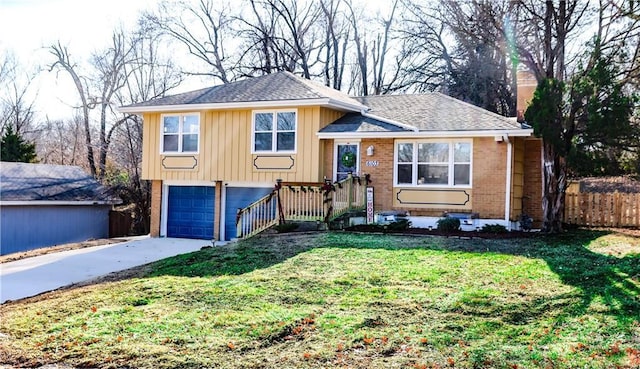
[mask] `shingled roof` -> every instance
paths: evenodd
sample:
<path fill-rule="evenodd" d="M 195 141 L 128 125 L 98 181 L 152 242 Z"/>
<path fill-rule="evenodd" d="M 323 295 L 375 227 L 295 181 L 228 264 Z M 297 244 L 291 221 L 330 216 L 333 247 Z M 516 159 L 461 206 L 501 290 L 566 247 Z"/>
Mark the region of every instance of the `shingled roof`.
<path fill-rule="evenodd" d="M 40 164 L 0 162 L 0 201 L 5 202 L 17 201 L 24 202 L 45 202 L 52 201 L 75 202 L 90 202 L 100 204 L 116 204 L 122 202 L 119 198 L 110 194 L 108 190 L 79 167 L 75 166 Z"/>
<path fill-rule="evenodd" d="M 280 72 L 207 88 L 122 107 L 121 111 L 131 113 L 217 109 L 240 107 L 257 108 L 261 107 L 268 108 L 311 105 L 327 106 L 347 113 L 346 115 L 322 129 L 319 133 L 326 138 L 351 134 L 400 133 L 407 135 L 434 132 L 466 132 L 470 133 L 484 131 L 489 135 L 499 131 L 507 131 L 511 134 L 526 136 L 532 134 L 532 130 L 523 128 L 514 118 L 507 118 L 440 93 L 397 95 L 383 95 L 360 97 L 351 97 L 342 92 L 287 72 Z"/>
<path fill-rule="evenodd" d="M 404 95 L 383 95 L 360 97 L 355 98 L 370 109 L 366 112 L 370 115 L 393 121 L 414 127 L 420 131 L 450 131 L 481 130 L 505 130 L 520 129 L 521 125 L 514 119 L 505 117 L 443 94 L 435 92 L 426 94 Z"/>
<path fill-rule="evenodd" d="M 161 111 L 169 108 L 173 109 L 214 108 L 218 105 L 226 107 L 231 104 L 253 106 L 266 105 L 263 103 L 289 103 L 289 105 L 297 105 L 304 103 L 330 106 L 345 111 L 359 111 L 365 108 L 356 100 L 344 93 L 318 83 L 295 75 L 289 72 L 279 72 L 258 77 L 250 78 L 239 81 L 175 95 L 121 107 L 121 112 L 128 112 Z"/>
<path fill-rule="evenodd" d="M 349 113 L 320 130 L 321 133 L 352 132 L 411 132 L 412 130 L 405 127 L 387 122 L 357 113 Z"/>

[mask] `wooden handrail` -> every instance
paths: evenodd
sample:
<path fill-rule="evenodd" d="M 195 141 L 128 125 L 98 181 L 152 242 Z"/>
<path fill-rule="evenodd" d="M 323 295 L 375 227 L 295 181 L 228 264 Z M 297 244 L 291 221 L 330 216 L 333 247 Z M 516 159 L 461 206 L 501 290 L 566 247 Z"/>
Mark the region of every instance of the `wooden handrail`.
<path fill-rule="evenodd" d="M 248 206 L 244 208 L 238 209 L 236 217 L 236 237 L 241 238 L 247 238 L 259 233 L 278 223 L 277 198 L 274 191 L 266 195 Z"/>
<path fill-rule="evenodd" d="M 290 221 L 320 221 L 327 222 L 351 210 L 359 210 L 365 208 L 366 184 L 359 178 L 350 175 L 345 179 L 337 183 L 323 182 L 278 182 L 274 191 L 246 207 L 237 210 L 236 225 L 238 238 L 247 238 L 259 233 L 279 222 Z"/>

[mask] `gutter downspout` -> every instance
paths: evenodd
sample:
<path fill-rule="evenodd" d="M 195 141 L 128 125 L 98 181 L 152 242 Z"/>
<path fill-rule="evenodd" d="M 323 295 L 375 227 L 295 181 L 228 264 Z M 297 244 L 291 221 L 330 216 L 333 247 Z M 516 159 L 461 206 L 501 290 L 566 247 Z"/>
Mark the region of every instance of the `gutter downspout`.
<path fill-rule="evenodd" d="M 508 135 L 504 135 L 504 139 L 507 143 L 507 158 L 506 167 L 507 173 L 506 177 L 505 200 L 505 226 L 509 232 L 511 229 L 511 224 L 509 214 L 510 216 L 511 196 L 512 170 L 512 165 L 513 147 L 512 149 L 513 144 L 510 140 Z"/>

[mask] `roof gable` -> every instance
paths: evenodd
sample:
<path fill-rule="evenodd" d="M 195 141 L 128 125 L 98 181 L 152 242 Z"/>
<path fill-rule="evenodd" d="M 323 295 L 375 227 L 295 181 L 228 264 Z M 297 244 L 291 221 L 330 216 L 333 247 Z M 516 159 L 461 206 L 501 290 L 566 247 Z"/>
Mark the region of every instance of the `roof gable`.
<path fill-rule="evenodd" d="M 345 115 L 336 121 L 328 125 L 320 130 L 320 133 L 333 133 L 356 132 L 412 132 L 410 129 L 378 119 L 369 116 L 365 116 L 359 113 L 350 113 Z"/>
<path fill-rule="evenodd" d="M 359 111 L 365 108 L 356 100 L 342 92 L 309 80 L 297 76 L 289 72 L 280 72 L 266 75 L 179 94 L 121 107 L 121 111 L 126 112 L 159 111 L 171 109 L 183 110 L 187 109 L 214 108 L 223 108 L 231 106 L 246 107 L 269 104 L 276 106 L 283 103 L 291 105 L 309 103 L 334 107 L 339 110 L 350 111 Z"/>
<path fill-rule="evenodd" d="M 73 166 L 6 162 L 0 162 L 0 201 L 36 201 L 95 202 L 111 204 L 121 203 L 120 199 L 110 194 L 108 189 L 84 172 L 80 167 Z"/>

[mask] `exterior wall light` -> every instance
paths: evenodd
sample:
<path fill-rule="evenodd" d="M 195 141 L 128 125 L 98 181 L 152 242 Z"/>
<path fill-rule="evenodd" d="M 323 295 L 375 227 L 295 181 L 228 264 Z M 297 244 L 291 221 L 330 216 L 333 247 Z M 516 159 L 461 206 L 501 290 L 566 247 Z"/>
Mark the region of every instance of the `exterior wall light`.
<path fill-rule="evenodd" d="M 366 154 L 367 152 L 367 156 L 373 156 L 374 152 L 374 147 L 373 145 L 369 145 L 371 146 L 367 147 Z"/>

